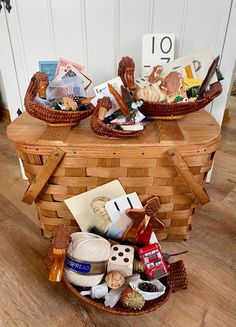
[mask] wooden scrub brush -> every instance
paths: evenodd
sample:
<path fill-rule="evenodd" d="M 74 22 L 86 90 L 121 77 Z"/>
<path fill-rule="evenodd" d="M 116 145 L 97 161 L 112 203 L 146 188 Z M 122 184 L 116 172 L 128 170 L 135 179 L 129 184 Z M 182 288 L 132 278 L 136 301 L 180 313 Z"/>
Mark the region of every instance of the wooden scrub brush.
<path fill-rule="evenodd" d="M 66 225 L 58 225 L 54 230 L 52 237 L 51 248 L 51 254 L 50 256 L 51 260 L 50 269 L 49 280 L 53 282 L 60 282 L 62 278 L 64 266 L 65 257 L 69 242 L 70 230 L 68 226 Z"/>

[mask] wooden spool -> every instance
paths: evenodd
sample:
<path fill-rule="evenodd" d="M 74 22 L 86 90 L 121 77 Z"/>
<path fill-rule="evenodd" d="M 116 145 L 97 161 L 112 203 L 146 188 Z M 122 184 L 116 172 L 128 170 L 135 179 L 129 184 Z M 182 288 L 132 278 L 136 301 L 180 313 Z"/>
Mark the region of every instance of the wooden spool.
<path fill-rule="evenodd" d="M 209 201 L 204 186 L 207 173 L 211 168 L 215 151 L 219 147 L 220 139 L 220 127 L 212 116 L 206 110 L 202 110 L 177 121 L 155 121 L 147 126 L 143 135 L 133 138 L 112 140 L 99 138 L 90 130 L 88 119 L 81 122 L 79 126 L 71 127 L 50 128 L 43 122 L 31 117 L 28 113 L 24 113 L 8 126 L 8 137 L 12 140 L 23 163 L 27 177 L 31 183 L 41 175 L 46 183 L 34 186 L 37 190 L 35 200 L 38 209 L 41 228 L 45 237 L 50 237 L 55 225 L 65 223 L 71 226 L 73 231 L 79 231 L 77 224 L 72 215 L 63 201 L 72 196 L 86 191 L 118 178 L 128 194 L 136 191 L 142 200 L 153 195 L 158 196 L 160 201 L 159 217 L 166 227 L 158 233 L 159 240 L 184 240 L 189 239 L 194 208 Z M 57 163 L 56 168 L 49 165 L 48 160 L 56 147 L 65 155 Z M 46 163 L 50 168 L 50 172 L 46 179 L 42 172 Z"/>

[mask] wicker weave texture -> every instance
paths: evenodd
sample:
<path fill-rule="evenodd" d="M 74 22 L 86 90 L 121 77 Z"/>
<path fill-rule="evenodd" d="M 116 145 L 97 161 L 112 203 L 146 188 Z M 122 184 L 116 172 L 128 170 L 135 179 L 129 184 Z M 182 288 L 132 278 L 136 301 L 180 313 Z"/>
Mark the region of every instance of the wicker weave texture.
<path fill-rule="evenodd" d="M 77 231 L 78 227 L 76 222 L 66 205 L 63 201 L 68 198 L 80 193 L 84 192 L 118 178 L 127 193 L 137 192 L 142 200 L 152 195 L 158 195 L 161 204 L 159 212 L 159 217 L 165 225 L 165 229 L 158 232 L 158 236 L 159 240 L 184 240 L 189 239 L 194 208 L 198 205 L 198 201 L 192 193 L 190 189 L 172 166 L 167 156 L 162 154 L 158 157 L 158 153 L 153 153 L 153 158 L 137 158 L 133 159 L 125 157 L 126 153 L 123 153 L 120 158 L 116 157 L 94 158 L 76 157 L 75 151 L 66 152 L 66 154 L 59 165 L 53 173 L 42 191 L 35 202 L 38 209 L 41 228 L 45 237 L 50 237 L 55 226 L 59 224 L 66 224 L 70 225 L 73 231 Z M 218 146 L 218 141 L 204 148 L 197 147 L 186 153 L 184 159 L 199 184 L 203 186 L 205 182 L 206 173 L 211 169 L 214 153 Z M 44 151 L 40 152 L 40 148 L 29 147 L 17 145 L 18 156 L 22 159 L 25 171 L 31 182 L 39 172 L 43 164 L 48 158 Z"/>
<path fill-rule="evenodd" d="M 59 111 L 49 107 L 39 104 L 35 99 L 37 92 L 38 84 L 42 81 L 46 83 L 48 82 L 48 78 L 47 78 L 46 74 L 40 72 L 36 72 L 32 78 L 29 85 L 25 96 L 24 103 L 26 109 L 28 113 L 34 117 L 44 121 L 50 125 L 61 126 L 72 126 L 78 124 L 81 120 L 86 118 L 92 114 L 93 110 L 93 106 L 85 111 Z"/>
<path fill-rule="evenodd" d="M 222 93 L 222 86 L 220 82 L 215 82 L 217 83 L 213 84 L 207 92 L 205 92 L 204 96 L 201 100 L 197 100 L 193 102 L 168 103 L 158 103 L 150 102 L 146 101 L 140 110 L 145 116 L 161 119 L 163 117 L 169 117 L 170 120 L 172 117 L 184 115 L 197 111 L 203 108 L 207 105 Z"/>
<path fill-rule="evenodd" d="M 65 275 L 63 275 L 62 280 L 66 288 L 76 297 L 80 300 L 97 308 L 114 314 L 130 316 L 134 316 L 144 314 L 155 310 L 164 304 L 169 298 L 173 289 L 174 293 L 176 291 L 187 288 L 187 276 L 186 269 L 182 260 L 170 264 L 169 274 L 165 282 L 166 287 L 166 291 L 164 295 L 157 299 L 150 301 L 146 301 L 146 302 L 142 310 L 138 311 L 134 311 L 123 307 L 119 301 L 113 308 L 107 307 L 104 304 L 104 300 L 95 300 L 89 297 L 85 297 L 80 294 L 81 288 L 73 285 L 69 282 Z M 68 230 L 65 225 L 59 225 L 54 229 L 48 250 L 48 252 L 44 259 L 44 263 L 49 271 L 53 262 L 53 248 L 63 248 L 67 249 L 69 241 L 69 237 Z"/>
<path fill-rule="evenodd" d="M 93 113 L 90 120 L 90 126 L 93 132 L 97 135 L 101 137 L 117 138 L 128 137 L 132 137 L 143 134 L 143 131 L 129 131 L 117 130 L 113 129 L 98 118 L 98 115 L 99 109 L 97 106 Z"/>

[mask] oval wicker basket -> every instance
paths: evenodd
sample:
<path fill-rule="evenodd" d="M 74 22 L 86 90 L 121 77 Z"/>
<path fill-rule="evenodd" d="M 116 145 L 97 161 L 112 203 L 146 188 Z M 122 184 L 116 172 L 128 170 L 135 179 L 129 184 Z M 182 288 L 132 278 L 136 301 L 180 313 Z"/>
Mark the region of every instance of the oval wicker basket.
<path fill-rule="evenodd" d="M 117 130 L 113 129 L 99 119 L 98 115 L 99 109 L 100 108 L 96 107 L 90 119 L 90 126 L 93 132 L 100 137 L 107 138 L 116 139 L 126 137 L 132 137 L 136 136 L 141 135 L 143 134 L 143 130 L 139 131 L 131 131 Z"/>
<path fill-rule="evenodd" d="M 186 269 L 182 260 L 180 260 L 170 264 L 169 273 L 163 282 L 166 287 L 166 291 L 164 295 L 157 299 L 145 302 L 143 309 L 139 311 L 135 311 L 125 308 L 118 302 L 113 308 L 107 307 L 104 304 L 104 299 L 99 300 L 95 300 L 89 297 L 84 296 L 80 294 L 81 288 L 71 284 L 64 273 L 62 277 L 62 281 L 65 287 L 76 297 L 80 300 L 97 308 L 114 314 L 130 316 L 142 315 L 155 310 L 164 304 L 170 298 L 171 292 L 175 292 L 182 289 L 187 289 L 187 283 L 188 285 Z M 54 230 L 51 238 L 50 243 L 47 254 L 44 259 L 44 262 L 49 272 L 53 262 L 53 248 L 65 248 L 67 249 L 69 242 L 70 229 L 65 225 L 57 225 Z"/>
<path fill-rule="evenodd" d="M 27 112 L 34 117 L 44 121 L 51 126 L 71 126 L 76 125 L 82 120 L 88 117 L 92 114 L 93 110 L 92 105 L 87 111 L 59 111 L 55 109 L 39 104 L 35 99 L 38 89 L 38 84 L 41 82 L 48 83 L 48 79 L 47 75 L 41 72 L 38 72 L 33 75 L 25 95 L 24 104 Z"/>
<path fill-rule="evenodd" d="M 191 102 L 170 103 L 152 102 L 145 101 L 143 105 L 140 110 L 146 117 L 150 119 L 173 120 L 181 119 L 186 115 L 193 112 L 197 111 L 203 108 L 207 105 L 222 93 L 222 86 L 220 82 L 215 82 L 217 83 L 212 84 L 209 90 L 205 92 L 202 99 Z"/>
<path fill-rule="evenodd" d="M 155 300 L 150 301 L 146 301 L 146 302 L 142 310 L 138 311 L 134 311 L 123 307 L 119 302 L 113 308 L 107 307 L 104 304 L 104 299 L 102 300 L 95 300 L 89 297 L 84 296 L 80 294 L 79 288 L 76 287 L 72 285 L 64 275 L 63 276 L 63 280 L 62 278 L 64 284 L 69 291 L 80 300 L 97 308 L 107 312 L 120 315 L 133 316 L 145 314 L 149 312 L 155 311 L 155 310 L 163 305 L 169 298 L 171 293 L 171 289 L 170 289 L 167 284 L 165 294 L 163 295 L 159 298 Z"/>

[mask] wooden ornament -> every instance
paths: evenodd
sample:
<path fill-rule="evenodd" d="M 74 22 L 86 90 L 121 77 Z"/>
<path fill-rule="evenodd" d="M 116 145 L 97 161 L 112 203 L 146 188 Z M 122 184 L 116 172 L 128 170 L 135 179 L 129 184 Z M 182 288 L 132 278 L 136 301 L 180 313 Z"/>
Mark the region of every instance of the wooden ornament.
<path fill-rule="evenodd" d="M 134 75 L 135 65 L 133 59 L 127 56 L 125 57 L 124 57 L 120 60 L 118 68 L 118 75 L 121 77 L 122 81 L 127 88 L 131 91 L 134 91 L 136 88 L 134 81 Z"/>
<path fill-rule="evenodd" d="M 109 288 L 116 289 L 121 287 L 125 282 L 125 278 L 121 272 L 117 271 L 111 271 L 106 275 L 105 280 L 105 281 Z"/>
<path fill-rule="evenodd" d="M 171 71 L 164 79 L 162 82 L 162 86 L 166 88 L 167 90 L 167 95 L 171 95 L 171 94 L 179 92 L 182 88 L 183 86 L 183 78 L 181 74 L 175 71 Z"/>
<path fill-rule="evenodd" d="M 164 228 L 164 224 L 157 218 L 157 213 L 160 206 L 160 203 L 158 197 L 153 197 L 147 200 L 146 205 L 141 209 L 128 209 L 127 208 L 126 213 L 130 219 L 131 218 L 132 222 L 123 237 L 124 240 L 128 240 L 131 242 L 137 242 L 138 238 L 138 234 L 140 234 L 144 233 L 145 229 L 148 227 L 154 230 L 156 230 Z"/>
<path fill-rule="evenodd" d="M 161 102 L 165 102 L 167 99 L 167 89 L 163 86 L 162 85 L 162 81 L 160 80 L 155 83 L 151 85 L 153 86 L 153 87 L 159 96 L 159 100 L 157 101 Z"/>
<path fill-rule="evenodd" d="M 153 67 L 153 71 L 152 72 L 148 78 L 148 82 L 153 84 L 154 83 L 159 82 L 157 81 L 162 80 L 164 79 L 160 77 L 161 72 L 163 71 L 163 67 L 160 65 L 155 66 Z"/>
<path fill-rule="evenodd" d="M 108 87 L 111 94 L 113 95 L 118 106 L 124 115 L 128 117 L 131 115 L 128 107 L 121 96 L 120 95 L 114 88 L 111 84 L 108 83 Z"/>
<path fill-rule="evenodd" d="M 113 245 L 111 249 L 107 267 L 107 272 L 116 271 L 118 271 L 125 277 L 131 276 L 133 273 L 133 268 L 134 252 L 134 248 L 130 246 L 122 245 Z"/>
<path fill-rule="evenodd" d="M 48 84 L 48 80 L 46 80 L 43 78 L 39 81 L 38 86 L 38 96 L 43 99 L 46 99 L 46 92 Z"/>
<path fill-rule="evenodd" d="M 99 99 L 98 99 L 97 103 L 97 107 L 103 107 L 107 109 L 108 110 L 112 108 L 112 103 L 110 98 L 105 96 L 103 98 Z"/>
<path fill-rule="evenodd" d="M 138 90 L 135 94 L 135 99 L 143 99 L 145 101 L 154 102 L 158 102 L 160 100 L 160 96 L 155 87 L 153 86 L 148 86 Z"/>

